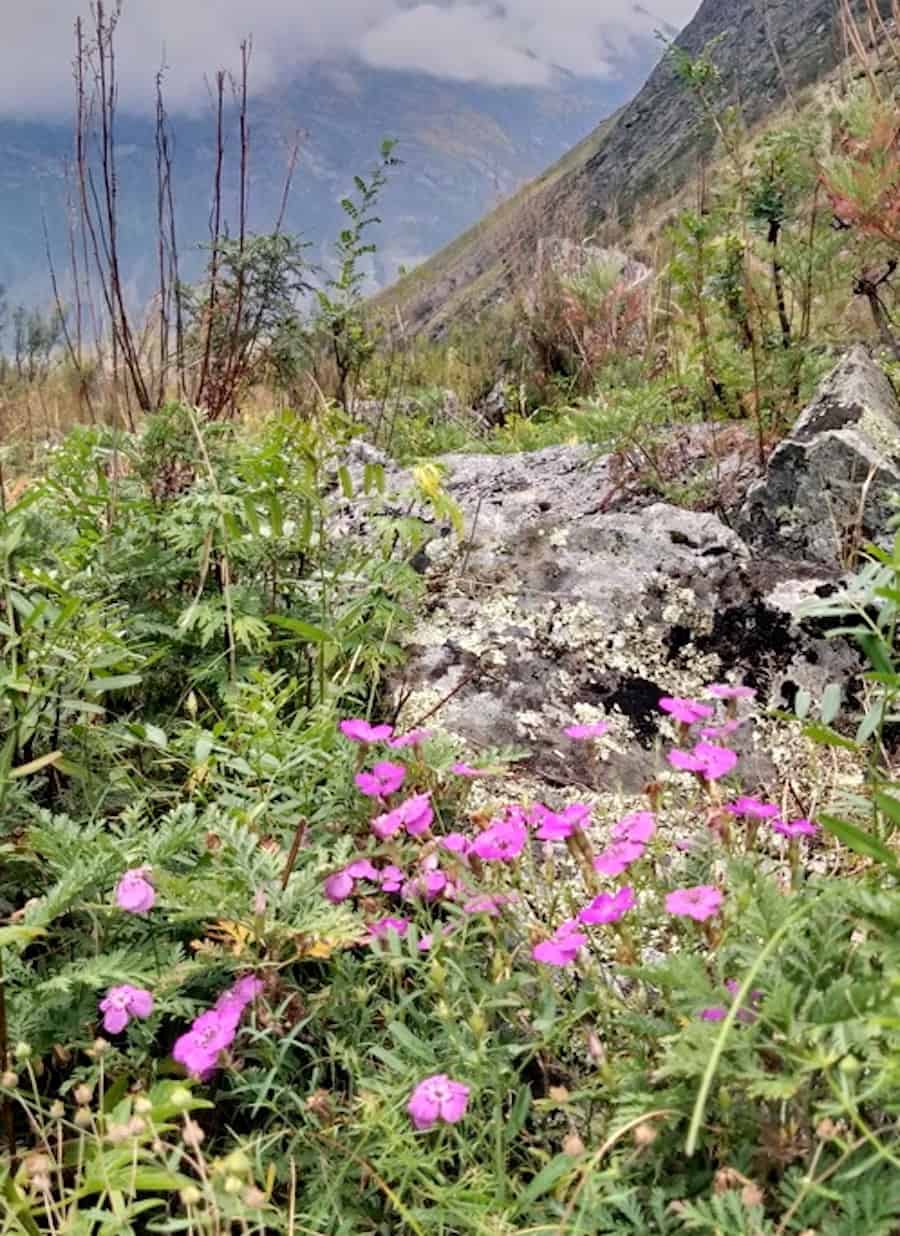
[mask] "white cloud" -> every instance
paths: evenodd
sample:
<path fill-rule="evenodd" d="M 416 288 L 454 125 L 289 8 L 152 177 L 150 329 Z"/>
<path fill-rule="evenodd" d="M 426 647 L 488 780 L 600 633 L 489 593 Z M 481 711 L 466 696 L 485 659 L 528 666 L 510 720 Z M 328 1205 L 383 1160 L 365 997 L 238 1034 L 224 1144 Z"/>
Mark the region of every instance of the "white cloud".
<path fill-rule="evenodd" d="M 631 0 L 363 0 L 224 0 L 125 0 L 117 40 L 122 106 L 143 111 L 151 106 L 154 74 L 164 59 L 167 65 L 167 96 L 171 109 L 188 109 L 206 100 L 205 74 L 236 65 L 241 38 L 253 34 L 252 86 L 259 91 L 304 63 L 336 56 L 357 57 L 376 67 L 417 70 L 453 79 L 498 84 L 540 85 L 547 82 L 556 67 L 581 75 L 608 74 L 610 49 L 636 31 L 652 29 L 654 22 Z M 4 13 L 0 61 L 0 115 L 54 114 L 65 110 L 70 104 L 74 20 L 89 9 L 88 0 L 22 0 Z M 691 16 L 700 0 L 648 0 L 658 20 L 681 26 Z"/>

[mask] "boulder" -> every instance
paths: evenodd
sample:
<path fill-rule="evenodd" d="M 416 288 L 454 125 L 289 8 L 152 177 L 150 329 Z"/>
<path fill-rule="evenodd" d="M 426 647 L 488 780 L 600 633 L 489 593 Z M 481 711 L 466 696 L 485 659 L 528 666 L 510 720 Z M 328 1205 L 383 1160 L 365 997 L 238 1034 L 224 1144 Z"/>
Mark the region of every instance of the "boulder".
<path fill-rule="evenodd" d="M 862 346 L 856 346 L 841 360 L 795 423 L 790 433 L 773 451 L 765 476 L 750 488 L 736 525 L 741 534 L 758 551 L 834 567 L 851 564 L 861 543 L 882 536 L 895 509 L 893 498 L 900 488 L 900 404 L 888 378 Z"/>
<path fill-rule="evenodd" d="M 830 587 L 836 574 L 795 563 L 757 562 L 742 539 L 715 516 L 656 502 L 636 510 L 606 509 L 612 460 L 577 445 L 512 456 L 446 456 L 447 490 L 463 511 L 467 532 L 462 545 L 438 535 L 427 545 L 423 566 L 431 578 L 431 601 L 412 630 L 407 666 L 394 691 L 406 724 L 424 719 L 459 738 L 469 754 L 500 748 L 528 750 L 527 770 L 543 785 L 584 785 L 632 795 L 665 767 L 656 750 L 665 720 L 657 705 L 664 694 L 695 696 L 710 682 L 730 679 L 756 687 L 763 702 L 788 707 L 801 687 L 817 696 L 829 680 L 852 678 L 858 667 L 854 650 L 793 617 L 802 601 Z M 573 720 L 609 720 L 612 732 L 599 768 L 590 749 L 562 738 L 562 729 Z M 734 740 L 745 747 L 750 781 L 765 782 L 772 773 L 766 742 L 754 741 L 750 726 Z"/>

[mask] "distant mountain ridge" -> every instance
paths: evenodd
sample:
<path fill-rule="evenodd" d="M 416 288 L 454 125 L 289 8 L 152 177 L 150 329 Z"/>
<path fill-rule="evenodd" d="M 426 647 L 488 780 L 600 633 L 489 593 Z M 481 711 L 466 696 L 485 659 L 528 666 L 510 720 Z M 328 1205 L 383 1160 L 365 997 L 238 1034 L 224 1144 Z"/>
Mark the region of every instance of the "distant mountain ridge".
<path fill-rule="evenodd" d="M 268 231 L 277 213 L 291 136 L 301 131 L 301 152 L 285 226 L 311 242 L 311 261 L 324 258 L 340 224 L 339 199 L 375 160 L 383 137 L 396 137 L 401 164 L 383 198 L 374 279 L 384 285 L 403 267 L 419 263 L 555 158 L 622 102 L 647 75 L 660 52 L 647 20 L 644 31 L 615 43 L 615 78 L 575 78 L 560 72 L 548 88 L 501 87 L 446 81 L 428 74 L 371 69 L 351 60 L 309 66 L 251 102 L 251 226 Z M 41 216 L 46 217 L 54 259 L 62 271 L 66 264 L 65 191 L 64 167 L 73 150 L 70 124 L 0 118 L 0 280 L 11 300 L 46 304 L 50 293 Z M 122 244 L 126 282 L 132 300 L 145 299 L 154 289 L 155 237 L 155 183 L 153 129 L 148 118 L 119 115 Z M 203 262 L 198 246 L 206 237 L 214 159 L 212 126 L 209 117 L 174 116 L 176 195 L 184 277 L 195 278 Z M 233 172 L 226 185 L 228 202 L 236 198 Z"/>
<path fill-rule="evenodd" d="M 578 218 L 587 233 L 612 215 L 627 220 L 641 204 L 668 198 L 686 182 L 709 138 L 695 105 L 668 58 L 662 59 L 635 98 L 528 187 L 379 298 L 381 305 L 401 314 L 410 330 L 440 335 L 456 320 L 468 320 L 512 289 L 533 260 L 539 236 L 559 231 L 559 220 Z M 713 40 L 718 40 L 715 55 L 728 101 L 740 101 L 745 118 L 753 123 L 784 101 L 788 92 L 817 79 L 832 69 L 842 55 L 834 0 L 703 0 L 698 12 L 675 42 L 694 58 Z"/>

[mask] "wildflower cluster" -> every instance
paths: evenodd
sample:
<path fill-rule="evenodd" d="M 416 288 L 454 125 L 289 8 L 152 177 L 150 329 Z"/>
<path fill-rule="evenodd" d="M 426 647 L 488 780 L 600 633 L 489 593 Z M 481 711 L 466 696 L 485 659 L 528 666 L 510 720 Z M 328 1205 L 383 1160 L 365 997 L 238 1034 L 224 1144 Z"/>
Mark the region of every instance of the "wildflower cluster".
<path fill-rule="evenodd" d="M 595 849 L 592 804 L 579 800 L 554 809 L 544 803 L 508 804 L 496 810 L 473 831 L 445 831 L 436 802 L 443 797 L 443 784 L 430 781 L 422 751 L 428 732 L 395 737 L 392 729 L 352 718 L 339 726 L 345 738 L 366 748 L 385 743 L 396 751 L 413 750 L 412 764 L 376 758 L 370 771 L 359 771 L 354 778 L 361 795 L 377 801 L 368 825 L 375 844 L 325 879 L 324 894 L 334 904 L 354 898 L 369 913 L 361 943 L 374 946 L 392 936 L 404 939 L 429 907 L 427 929 L 417 930 L 417 950 L 428 951 L 455 932 L 468 915 L 496 915 L 515 904 L 517 894 L 489 892 L 492 867 L 515 870 L 534 853 L 563 843 L 594 896 L 572 915 L 531 945 L 530 958 L 544 966 L 567 969 L 593 948 L 591 931 L 608 928 L 617 933 L 628 957 L 635 955 L 633 942 L 622 921 L 633 911 L 648 910 L 659 827 L 656 810 L 637 808 L 613 824 L 601 849 Z M 742 685 L 714 684 L 708 691 L 713 703 L 663 696 L 658 707 L 677 724 L 679 745 L 667 754 L 671 767 L 693 773 L 704 788 L 708 813 L 767 822 L 774 831 L 796 838 L 816 830 L 809 820 L 781 821 L 778 807 L 742 793 L 723 806 L 717 786 L 737 768 L 738 753 L 720 741 L 742 727 L 737 704 L 752 698 L 753 689 Z M 439 1074 L 420 1083 L 408 1105 L 415 1127 L 426 1130 L 440 1119 L 453 1124 L 465 1112 L 469 1091 L 464 1085 Z M 662 909 L 673 919 L 687 919 L 703 925 L 723 912 L 727 895 L 717 882 L 671 888 L 661 898 Z M 600 741 L 608 731 L 607 722 L 565 726 L 564 735 L 577 742 Z M 648 867 L 642 878 L 610 891 L 597 890 L 596 879 L 615 880 L 638 864 Z M 451 766 L 450 777 L 467 778 L 480 771 L 459 760 Z M 717 1005 L 701 1010 L 700 1020 L 715 1020 Z M 716 721 L 716 703 L 724 703 L 725 716 Z M 373 916 L 370 910 L 379 903 L 388 912 Z"/>
<path fill-rule="evenodd" d="M 206 1081 L 216 1069 L 222 1056 L 232 1045 L 241 1019 L 246 1009 L 259 995 L 264 987 L 262 981 L 253 975 L 247 975 L 238 980 L 235 984 L 220 995 L 213 1007 L 195 1018 L 189 1030 L 178 1038 L 172 1052 L 174 1059 L 184 1066 L 189 1074 Z"/>

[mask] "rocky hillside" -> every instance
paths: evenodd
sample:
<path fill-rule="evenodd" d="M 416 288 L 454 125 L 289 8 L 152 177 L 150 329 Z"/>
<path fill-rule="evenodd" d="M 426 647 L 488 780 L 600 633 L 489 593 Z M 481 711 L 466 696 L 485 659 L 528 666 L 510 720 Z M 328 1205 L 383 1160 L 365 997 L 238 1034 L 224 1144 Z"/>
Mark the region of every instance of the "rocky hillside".
<path fill-rule="evenodd" d="M 545 174 L 430 261 L 398 283 L 381 301 L 392 310 L 399 308 L 411 329 L 441 335 L 457 316 L 468 316 L 500 298 L 532 261 L 538 237 L 566 229 L 591 230 L 611 217 L 628 223 L 640 206 L 669 197 L 686 182 L 703 150 L 711 148 L 713 135 L 668 57 L 660 63 L 636 97 Z M 758 121 L 795 92 L 833 68 L 840 56 L 839 28 L 833 0 L 706 0 L 675 43 L 693 58 L 715 40 L 714 60 L 721 73 L 724 101 L 739 103 L 747 123 Z"/>

